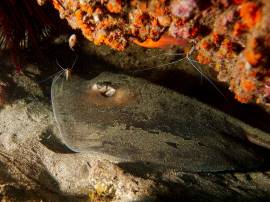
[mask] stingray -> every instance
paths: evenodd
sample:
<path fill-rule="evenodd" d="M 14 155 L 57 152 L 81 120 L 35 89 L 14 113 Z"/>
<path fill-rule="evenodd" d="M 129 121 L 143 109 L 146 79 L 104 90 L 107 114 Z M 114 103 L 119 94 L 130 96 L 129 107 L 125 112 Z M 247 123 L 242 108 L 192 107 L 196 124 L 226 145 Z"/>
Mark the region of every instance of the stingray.
<path fill-rule="evenodd" d="M 260 135 L 269 138 L 268 134 L 258 129 L 252 127 L 224 113 L 214 109 L 196 100 L 142 79 L 132 77 L 125 75 L 105 72 L 89 80 L 74 76 L 67 80 L 63 77 L 56 77 L 53 81 L 51 91 L 53 111 L 60 133 L 63 142 L 72 150 L 76 152 L 94 152 L 98 154 L 112 156 L 124 162 L 138 162 L 177 169 L 182 171 L 201 172 L 231 171 L 256 168 L 264 164 L 267 160 L 266 151 L 252 144 L 247 140 Z"/>

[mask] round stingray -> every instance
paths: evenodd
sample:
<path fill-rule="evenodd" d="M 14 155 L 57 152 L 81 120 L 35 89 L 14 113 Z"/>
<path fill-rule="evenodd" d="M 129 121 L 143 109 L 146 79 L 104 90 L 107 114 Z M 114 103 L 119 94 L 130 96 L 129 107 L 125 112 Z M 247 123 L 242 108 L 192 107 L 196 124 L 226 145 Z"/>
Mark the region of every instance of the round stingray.
<path fill-rule="evenodd" d="M 152 84 L 142 79 L 134 78 L 124 75 L 114 74 L 105 72 L 93 79 L 87 80 L 77 77 L 72 77 L 67 80 L 61 77 L 55 77 L 52 86 L 52 100 L 54 115 L 64 142 L 69 148 L 76 152 L 85 151 L 97 152 L 115 157 L 126 162 L 138 162 L 175 168 L 185 171 L 197 172 L 202 171 L 220 171 L 253 168 L 264 162 L 264 157 L 260 156 L 259 149 L 245 140 L 246 124 L 232 118 L 193 99 L 157 85 Z M 115 90 L 107 95 L 100 86 L 107 86 Z"/>

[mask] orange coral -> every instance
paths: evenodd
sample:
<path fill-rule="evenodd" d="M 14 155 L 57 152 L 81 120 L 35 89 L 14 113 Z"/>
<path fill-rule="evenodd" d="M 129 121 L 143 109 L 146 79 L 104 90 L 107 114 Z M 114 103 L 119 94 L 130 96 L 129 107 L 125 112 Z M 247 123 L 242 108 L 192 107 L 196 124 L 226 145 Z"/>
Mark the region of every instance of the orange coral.
<path fill-rule="evenodd" d="M 251 97 L 250 96 L 246 96 L 237 94 L 235 94 L 235 99 L 242 103 L 248 103 L 250 101 Z"/>
<path fill-rule="evenodd" d="M 68 20 L 73 29 L 80 29 L 85 37 L 96 44 L 105 44 L 119 51 L 124 50 L 129 40 L 139 45 L 148 48 L 163 48 L 169 45 L 188 46 L 188 42 L 194 43 L 198 51 L 197 60 L 203 64 L 214 64 L 219 74 L 219 80 L 226 81 L 230 84 L 230 88 L 236 95 L 236 99 L 244 103 L 256 100 L 259 97 L 265 96 L 261 86 L 265 85 L 266 81 L 260 79 L 266 77 L 266 70 L 269 64 L 269 44 L 267 37 L 269 34 L 269 26 L 265 25 L 268 21 L 262 19 L 262 15 L 265 15 L 264 19 L 269 19 L 269 13 L 263 12 L 262 8 L 270 5 L 267 0 L 223 0 L 209 1 L 209 4 L 202 6 L 205 2 L 201 0 L 131 0 L 129 1 L 117 0 L 79 1 L 77 0 L 51 0 L 60 13 L 60 15 Z M 258 23 L 264 23 L 260 27 Z M 263 98 L 260 102 L 265 102 Z M 255 66 L 258 68 L 251 68 Z"/>
<path fill-rule="evenodd" d="M 239 36 L 240 35 L 247 30 L 247 26 L 241 22 L 237 21 L 239 22 L 236 22 L 233 28 L 233 35 L 235 36 Z"/>
<path fill-rule="evenodd" d="M 122 1 L 120 0 L 109 0 L 108 5 L 107 3 L 107 8 L 110 12 L 115 13 L 120 13 L 122 10 Z"/>
<path fill-rule="evenodd" d="M 221 35 L 220 35 L 216 32 L 215 31 L 212 35 L 212 42 L 213 40 L 214 44 L 219 45 L 220 44 L 222 39 Z"/>
<path fill-rule="evenodd" d="M 190 33 L 190 38 L 194 38 L 198 35 L 199 29 L 198 27 L 194 26 L 195 27 L 191 28 Z"/>
<path fill-rule="evenodd" d="M 257 66 L 262 57 L 262 54 L 260 53 L 256 53 L 252 50 L 246 50 L 244 53 L 245 57 L 250 64 L 254 66 Z"/>
<path fill-rule="evenodd" d="M 252 71 L 248 74 L 250 76 L 248 77 L 252 77 L 255 78 L 257 75 L 257 71 Z"/>
<path fill-rule="evenodd" d="M 205 40 L 201 43 L 201 47 L 204 49 L 209 50 L 211 46 L 209 42 L 210 41 Z"/>
<path fill-rule="evenodd" d="M 53 0 L 52 2 L 55 9 L 59 10 L 61 6 L 61 5 L 57 0 Z"/>
<path fill-rule="evenodd" d="M 98 30 L 95 32 L 94 41 L 95 45 L 99 45 L 105 42 L 107 36 L 107 32 L 106 34 L 105 30 Z"/>
<path fill-rule="evenodd" d="M 222 42 L 222 47 L 224 48 L 229 52 L 233 51 L 232 50 L 233 45 L 231 41 L 228 39 L 224 39 Z"/>
<path fill-rule="evenodd" d="M 202 64 L 209 64 L 211 62 L 210 58 L 206 56 L 200 52 L 199 52 L 196 58 L 197 58 L 197 61 Z"/>
<path fill-rule="evenodd" d="M 152 15 L 155 17 L 161 16 L 165 15 L 169 13 L 169 10 L 167 6 L 166 8 L 166 0 L 160 0 L 158 1 L 153 1 L 149 4 L 151 4 L 150 7 L 150 11 L 149 11 L 151 14 Z"/>
<path fill-rule="evenodd" d="M 253 91 L 256 87 L 254 83 L 255 82 L 253 82 L 249 80 L 242 80 L 241 83 L 242 84 L 240 84 L 244 91 L 248 92 Z"/>
<path fill-rule="evenodd" d="M 247 60 L 251 65 L 256 66 L 260 63 L 263 56 L 259 51 L 256 51 L 257 46 L 258 48 L 258 43 L 256 39 L 254 38 L 250 40 L 249 39 L 248 45 L 245 51 L 244 50 L 244 55 Z"/>
<path fill-rule="evenodd" d="M 81 7 L 81 11 L 84 11 L 88 14 L 92 14 L 93 12 L 93 8 L 88 4 L 82 4 Z"/>
<path fill-rule="evenodd" d="M 131 4 L 132 7 L 135 7 L 142 11 L 147 11 L 148 6 L 147 5 L 147 1 L 141 1 L 135 0 L 131 0 L 130 4 Z"/>
<path fill-rule="evenodd" d="M 240 15 L 244 24 L 249 28 L 253 28 L 261 19 L 262 15 L 260 8 L 258 7 L 256 3 L 252 2 L 247 2 L 243 4 L 242 4 L 240 8 Z"/>
<path fill-rule="evenodd" d="M 220 47 L 218 51 L 216 53 L 216 57 L 217 57 L 222 60 L 226 58 L 227 58 L 227 59 L 232 57 L 233 53 L 232 46 L 233 46 L 232 42 L 228 39 L 225 38 L 222 42 Z"/>
<path fill-rule="evenodd" d="M 157 18 L 160 25 L 165 26 L 169 26 L 170 25 L 172 20 L 170 16 L 166 15 L 160 15 L 162 16 L 158 16 Z"/>

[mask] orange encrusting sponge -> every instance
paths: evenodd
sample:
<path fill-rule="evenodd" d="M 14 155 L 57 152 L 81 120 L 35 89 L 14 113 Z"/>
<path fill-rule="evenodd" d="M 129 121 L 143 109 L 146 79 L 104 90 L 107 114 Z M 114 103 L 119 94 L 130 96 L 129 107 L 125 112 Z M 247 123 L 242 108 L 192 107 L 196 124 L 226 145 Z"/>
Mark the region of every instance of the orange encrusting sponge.
<path fill-rule="evenodd" d="M 261 20 L 262 16 L 261 10 L 260 9 L 257 5 L 256 3 L 252 2 L 247 2 L 243 4 L 242 4 L 240 8 L 240 17 L 241 17 L 243 22 L 248 28 L 252 28 Z"/>

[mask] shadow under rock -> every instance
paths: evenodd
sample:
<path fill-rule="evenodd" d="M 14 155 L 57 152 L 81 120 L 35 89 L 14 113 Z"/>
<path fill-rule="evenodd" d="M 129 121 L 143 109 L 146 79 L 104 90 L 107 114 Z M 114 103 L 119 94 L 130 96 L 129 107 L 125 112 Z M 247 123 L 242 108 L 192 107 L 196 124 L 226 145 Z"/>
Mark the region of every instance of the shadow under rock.
<path fill-rule="evenodd" d="M 208 202 L 210 201 L 215 202 L 222 202 L 233 201 L 242 202 L 265 201 L 269 201 L 269 195 L 262 190 L 256 188 L 256 186 L 252 186 L 252 182 L 246 182 L 238 181 L 234 182 L 233 178 L 233 174 L 228 174 L 231 178 L 229 181 L 222 176 L 228 173 L 188 173 L 182 172 L 176 173 L 168 179 L 164 179 L 161 173 L 156 172 L 155 168 L 152 166 L 138 162 L 133 164 L 129 163 L 121 163 L 117 165 L 123 169 L 123 170 L 136 176 L 149 179 L 149 177 L 156 182 L 157 185 L 162 185 L 163 191 L 156 186 L 151 191 L 153 197 L 145 197 L 135 202 L 150 202 L 155 201 L 159 202 L 168 201 L 185 201 Z M 153 176 L 153 171 L 155 173 Z"/>
<path fill-rule="evenodd" d="M 77 153 L 71 150 L 63 143 L 61 141 L 59 138 L 57 138 L 52 129 L 53 128 L 48 127 L 41 135 L 41 144 L 42 144 L 47 148 L 52 151 L 56 153 L 66 154 Z"/>
<path fill-rule="evenodd" d="M 240 202 L 251 202 L 262 201 L 266 202 L 270 200 L 268 196 L 256 196 L 250 197 L 246 195 L 242 195 L 238 193 L 235 191 L 228 189 L 223 189 L 224 195 L 220 194 L 217 195 L 215 189 L 207 191 L 203 191 L 198 188 L 181 186 L 171 183 L 169 188 L 169 192 L 167 193 L 157 193 L 155 198 L 147 197 L 142 198 L 133 202 L 162 202 L 166 201 L 173 202 L 210 202 L 208 201 L 215 202 L 225 202 L 229 201 Z"/>
<path fill-rule="evenodd" d="M 203 80 L 203 82 L 201 82 L 200 78 L 195 76 L 190 75 L 185 72 L 181 70 L 173 69 L 169 69 L 164 71 L 155 70 L 147 71 L 143 73 L 138 72 L 137 74 L 133 74 L 133 76 L 142 77 L 152 82 L 157 84 L 168 88 L 190 97 L 198 100 L 223 112 L 241 120 L 252 126 L 263 130 L 270 133 L 270 118 L 269 114 L 264 110 L 258 106 L 250 104 L 243 104 L 235 100 L 233 93 L 229 91 L 226 87 L 216 84 L 220 90 L 224 94 L 225 98 L 207 81 Z"/>
<path fill-rule="evenodd" d="M 23 86 L 19 86 L 13 78 L 20 75 L 14 71 L 14 67 L 13 64 L 10 63 L 10 59 L 7 52 L 3 51 L 0 54 L 1 59 L 0 62 L 0 81 L 4 82 L 6 85 L 6 91 L 5 93 L 6 103 L 12 103 L 19 99 L 24 98 L 30 95 L 24 88 Z"/>

